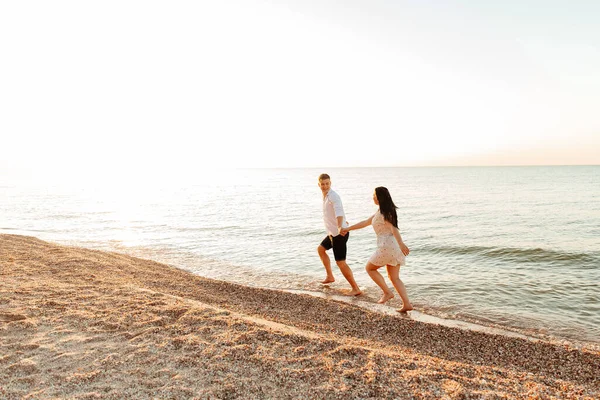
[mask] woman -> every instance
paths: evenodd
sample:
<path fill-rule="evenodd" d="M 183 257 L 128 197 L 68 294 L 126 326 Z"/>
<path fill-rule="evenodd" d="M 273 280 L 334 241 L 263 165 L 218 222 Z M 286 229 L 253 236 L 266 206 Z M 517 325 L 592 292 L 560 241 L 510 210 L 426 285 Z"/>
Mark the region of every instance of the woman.
<path fill-rule="evenodd" d="M 398 227 L 396 207 L 387 188 L 378 186 L 374 191 L 373 198 L 374 203 L 379 206 L 379 210 L 368 219 L 351 226 L 342 231 L 349 231 L 359 229 L 372 225 L 377 237 L 377 249 L 366 265 L 367 272 L 377 285 L 383 290 L 383 294 L 377 303 L 384 304 L 395 296 L 387 286 L 383 276 L 377 270 L 384 265 L 387 267 L 388 276 L 403 301 L 403 307 L 397 311 L 404 313 L 413 309 L 403 283 L 399 277 L 400 266 L 405 264 L 405 256 L 409 254 L 409 250 L 402 240 Z"/>

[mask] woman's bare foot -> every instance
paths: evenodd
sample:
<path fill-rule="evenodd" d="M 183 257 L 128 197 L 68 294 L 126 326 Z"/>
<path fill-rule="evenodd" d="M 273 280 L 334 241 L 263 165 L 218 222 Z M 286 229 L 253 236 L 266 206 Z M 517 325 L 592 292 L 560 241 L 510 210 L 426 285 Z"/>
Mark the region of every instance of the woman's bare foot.
<path fill-rule="evenodd" d="M 363 294 L 364 293 L 360 290 L 354 289 L 349 292 L 346 293 L 347 296 L 358 296 Z"/>
<path fill-rule="evenodd" d="M 384 293 L 380 299 L 378 301 L 379 304 L 384 304 L 388 301 L 394 297 L 395 296 L 391 293 Z"/>
<path fill-rule="evenodd" d="M 400 313 L 405 313 L 409 311 L 413 310 L 413 306 L 411 305 L 407 305 L 409 306 L 404 306 L 400 309 L 396 310 Z"/>
<path fill-rule="evenodd" d="M 335 278 L 331 277 L 327 277 L 325 280 L 321 281 L 321 284 L 329 284 L 335 282 Z"/>

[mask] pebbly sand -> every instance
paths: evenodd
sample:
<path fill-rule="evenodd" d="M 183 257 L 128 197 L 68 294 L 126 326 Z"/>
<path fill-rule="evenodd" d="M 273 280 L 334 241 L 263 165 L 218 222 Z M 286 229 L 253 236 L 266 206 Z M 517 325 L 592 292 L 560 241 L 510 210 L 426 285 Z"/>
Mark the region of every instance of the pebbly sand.
<path fill-rule="evenodd" d="M 374 312 L 349 304 L 307 295 L 249 287 L 211 280 L 156 262 L 118 254 L 56 245 L 31 237 L 0 234 L 0 399 L 97 398 L 249 399 L 264 398 L 340 399 L 449 398 L 600 398 L 600 351 L 452 328 Z"/>

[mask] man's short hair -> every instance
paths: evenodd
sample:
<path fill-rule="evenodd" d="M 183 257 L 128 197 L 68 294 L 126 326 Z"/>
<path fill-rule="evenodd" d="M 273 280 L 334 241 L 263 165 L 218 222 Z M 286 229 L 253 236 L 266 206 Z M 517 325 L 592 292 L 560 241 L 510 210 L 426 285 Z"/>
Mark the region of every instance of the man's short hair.
<path fill-rule="evenodd" d="M 330 176 L 328 174 L 324 173 L 320 175 L 318 179 L 319 181 L 329 179 L 330 181 Z"/>

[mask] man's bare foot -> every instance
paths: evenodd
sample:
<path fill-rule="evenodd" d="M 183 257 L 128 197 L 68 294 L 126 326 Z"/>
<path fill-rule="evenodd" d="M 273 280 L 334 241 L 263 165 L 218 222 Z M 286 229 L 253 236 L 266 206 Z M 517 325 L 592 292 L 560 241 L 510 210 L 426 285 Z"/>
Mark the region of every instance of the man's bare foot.
<path fill-rule="evenodd" d="M 400 313 L 405 313 L 409 311 L 413 310 L 413 306 L 411 305 L 407 305 L 409 306 L 404 306 L 400 309 L 396 310 Z"/>
<path fill-rule="evenodd" d="M 335 278 L 331 277 L 327 277 L 325 280 L 321 281 L 321 284 L 329 284 L 335 282 Z"/>
<path fill-rule="evenodd" d="M 378 301 L 379 304 L 384 304 L 388 301 L 394 297 L 395 296 L 391 293 L 384 293 L 380 299 Z"/>
<path fill-rule="evenodd" d="M 360 290 L 359 290 L 354 289 L 349 292 L 346 293 L 347 296 L 358 296 L 363 294 L 364 293 Z"/>

